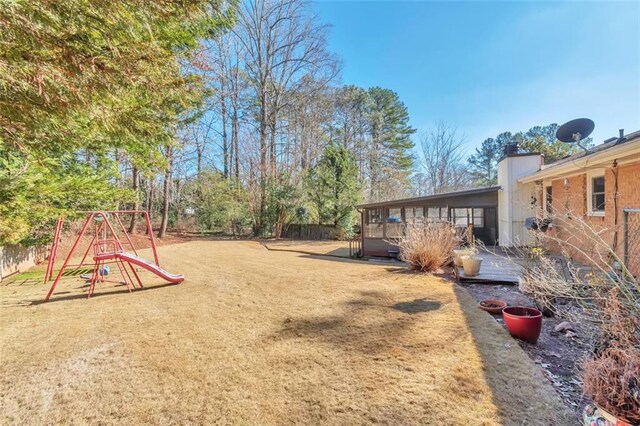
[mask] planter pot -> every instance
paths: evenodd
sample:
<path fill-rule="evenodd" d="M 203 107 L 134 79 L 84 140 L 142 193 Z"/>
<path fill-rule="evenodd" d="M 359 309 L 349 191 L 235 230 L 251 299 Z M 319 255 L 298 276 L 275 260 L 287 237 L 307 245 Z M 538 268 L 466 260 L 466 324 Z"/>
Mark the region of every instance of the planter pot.
<path fill-rule="evenodd" d="M 503 308 L 507 307 L 507 303 L 502 300 L 492 299 L 488 299 L 480 302 L 478 304 L 480 308 L 492 314 L 498 314 L 502 313 Z"/>
<path fill-rule="evenodd" d="M 454 256 L 454 262 L 457 267 L 461 267 L 463 266 L 461 257 L 467 254 L 467 250 L 463 249 L 455 249 L 453 250 Z"/>
<path fill-rule="evenodd" d="M 466 256 L 462 256 L 461 259 L 462 259 L 464 274 L 469 277 L 479 275 L 482 260 L 481 258 Z"/>
<path fill-rule="evenodd" d="M 542 313 L 536 309 L 527 307 L 515 306 L 517 307 L 507 307 L 502 310 L 504 322 L 510 334 L 514 337 L 533 344 L 537 343 L 538 338 L 540 334 L 542 325 Z"/>

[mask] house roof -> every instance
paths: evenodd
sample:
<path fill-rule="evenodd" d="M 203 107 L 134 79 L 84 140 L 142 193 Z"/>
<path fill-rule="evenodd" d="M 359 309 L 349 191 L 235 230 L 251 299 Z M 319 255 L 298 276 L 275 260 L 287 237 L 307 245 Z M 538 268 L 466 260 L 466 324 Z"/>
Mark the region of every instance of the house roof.
<path fill-rule="evenodd" d="M 425 201 L 430 201 L 446 198 L 456 197 L 495 192 L 496 192 L 502 188 L 499 186 L 491 186 L 493 187 L 488 187 L 445 193 L 425 196 L 393 200 L 357 205 L 356 208 L 367 208 L 401 204 L 416 204 Z"/>
<path fill-rule="evenodd" d="M 611 138 L 605 141 L 601 144 L 590 148 L 586 151 L 580 152 L 543 166 L 539 171 L 531 175 L 519 179 L 519 182 L 526 183 L 553 177 L 565 176 L 582 170 L 587 167 L 593 167 L 618 159 L 626 157 L 633 158 L 637 157 L 640 161 L 640 130 L 628 134 L 621 138 Z"/>

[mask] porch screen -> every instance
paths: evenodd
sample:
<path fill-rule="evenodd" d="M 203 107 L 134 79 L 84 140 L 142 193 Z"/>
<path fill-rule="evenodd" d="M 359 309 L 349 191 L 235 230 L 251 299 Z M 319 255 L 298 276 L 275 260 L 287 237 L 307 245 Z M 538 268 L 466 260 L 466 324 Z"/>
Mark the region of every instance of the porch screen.
<path fill-rule="evenodd" d="M 475 228 L 480 228 L 484 227 L 484 208 L 453 208 L 452 211 L 452 219 L 456 227 L 465 227 L 470 224 L 473 224 Z"/>
<path fill-rule="evenodd" d="M 447 207 L 427 207 L 427 222 L 432 223 L 446 222 L 448 220 L 447 215 Z"/>
<path fill-rule="evenodd" d="M 386 238 L 392 238 L 399 237 L 403 236 L 403 231 L 404 225 L 402 219 L 401 208 L 389 208 L 388 211 L 386 231 Z"/>
<path fill-rule="evenodd" d="M 365 210 L 365 215 L 364 234 L 365 238 L 383 238 L 382 208 L 374 208 Z"/>
<path fill-rule="evenodd" d="M 424 211 L 423 207 L 405 207 L 405 220 L 407 224 L 424 224 Z"/>

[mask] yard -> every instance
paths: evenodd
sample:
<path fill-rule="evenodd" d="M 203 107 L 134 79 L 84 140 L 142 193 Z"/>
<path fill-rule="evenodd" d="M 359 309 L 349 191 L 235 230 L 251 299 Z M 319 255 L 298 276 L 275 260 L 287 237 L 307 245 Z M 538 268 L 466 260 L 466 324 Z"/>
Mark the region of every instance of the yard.
<path fill-rule="evenodd" d="M 169 271 L 186 275 L 184 284 L 166 286 L 146 275 L 147 288 L 127 295 L 122 288 L 98 287 L 95 297 L 86 301 L 82 279 L 64 280 L 49 303 L 39 304 L 47 292 L 37 276 L 0 286 L 0 359 L 0 401 L 3 423 L 140 423 L 293 424 L 436 424 L 459 425 L 496 424 L 570 424 L 575 423 L 534 363 L 488 314 L 478 309 L 468 293 L 450 282 L 431 276 L 412 274 L 387 266 L 286 251 L 269 251 L 259 243 L 247 241 L 196 241 L 159 248 L 161 264 Z"/>

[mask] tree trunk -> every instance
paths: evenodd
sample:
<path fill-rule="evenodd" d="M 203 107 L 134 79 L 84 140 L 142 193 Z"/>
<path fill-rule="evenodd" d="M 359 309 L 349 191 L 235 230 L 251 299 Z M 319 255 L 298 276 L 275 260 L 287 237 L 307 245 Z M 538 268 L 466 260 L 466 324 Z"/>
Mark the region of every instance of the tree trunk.
<path fill-rule="evenodd" d="M 197 154 L 197 177 L 201 177 L 202 167 L 202 163 L 204 147 L 204 143 L 203 146 L 198 145 L 196 148 Z"/>
<path fill-rule="evenodd" d="M 238 108 L 234 107 L 233 115 L 232 132 L 232 142 L 234 151 L 235 169 L 235 178 L 239 183 L 239 151 L 238 128 L 239 127 L 238 120 L 238 114 L 237 109 Z"/>
<path fill-rule="evenodd" d="M 151 218 L 153 211 L 153 202 L 154 196 L 155 180 L 153 176 L 152 176 L 147 179 L 148 191 L 147 200 L 147 204 L 146 209 L 150 217 Z M 147 229 L 146 234 L 150 234 L 152 231 L 152 229 Z"/>
<path fill-rule="evenodd" d="M 164 174 L 163 187 L 163 199 L 162 216 L 160 228 L 158 234 L 158 238 L 164 238 L 168 224 L 170 193 L 172 170 L 173 161 L 172 148 L 167 147 L 166 151 L 168 164 Z"/>
<path fill-rule="evenodd" d="M 259 137 L 260 139 L 260 193 L 259 214 L 254 229 L 257 233 L 261 233 L 263 229 L 266 206 L 267 180 L 267 133 L 268 127 L 267 118 L 266 93 L 263 93 L 261 100 L 260 113 Z"/>
<path fill-rule="evenodd" d="M 163 187 L 163 197 L 162 218 L 158 234 L 158 238 L 164 238 L 166 231 L 168 222 L 169 208 L 169 197 L 171 178 L 171 166 L 169 165 L 164 174 Z"/>
<path fill-rule="evenodd" d="M 116 165 L 115 185 L 118 189 L 122 186 L 121 163 L 121 155 L 117 147 L 114 151 L 114 157 Z M 121 207 L 119 198 L 118 200 L 117 198 L 115 205 L 115 210 L 120 210 Z"/>
<path fill-rule="evenodd" d="M 221 113 L 222 135 L 223 159 L 223 174 L 225 178 L 229 178 L 229 147 L 227 133 L 227 112 L 226 97 L 224 87 L 224 79 L 222 79 L 221 82 L 222 89 L 220 94 L 221 100 Z"/>
<path fill-rule="evenodd" d="M 274 110 L 273 115 L 270 121 L 270 176 L 277 176 L 276 154 L 277 156 L 276 147 L 276 115 Z"/>
<path fill-rule="evenodd" d="M 135 197 L 133 206 L 133 210 L 138 210 L 140 206 L 139 197 L 139 174 L 137 166 L 133 166 L 132 171 L 132 188 L 134 192 Z M 135 233 L 135 227 L 137 215 L 135 213 L 131 215 L 131 219 L 128 231 L 131 234 Z"/>

